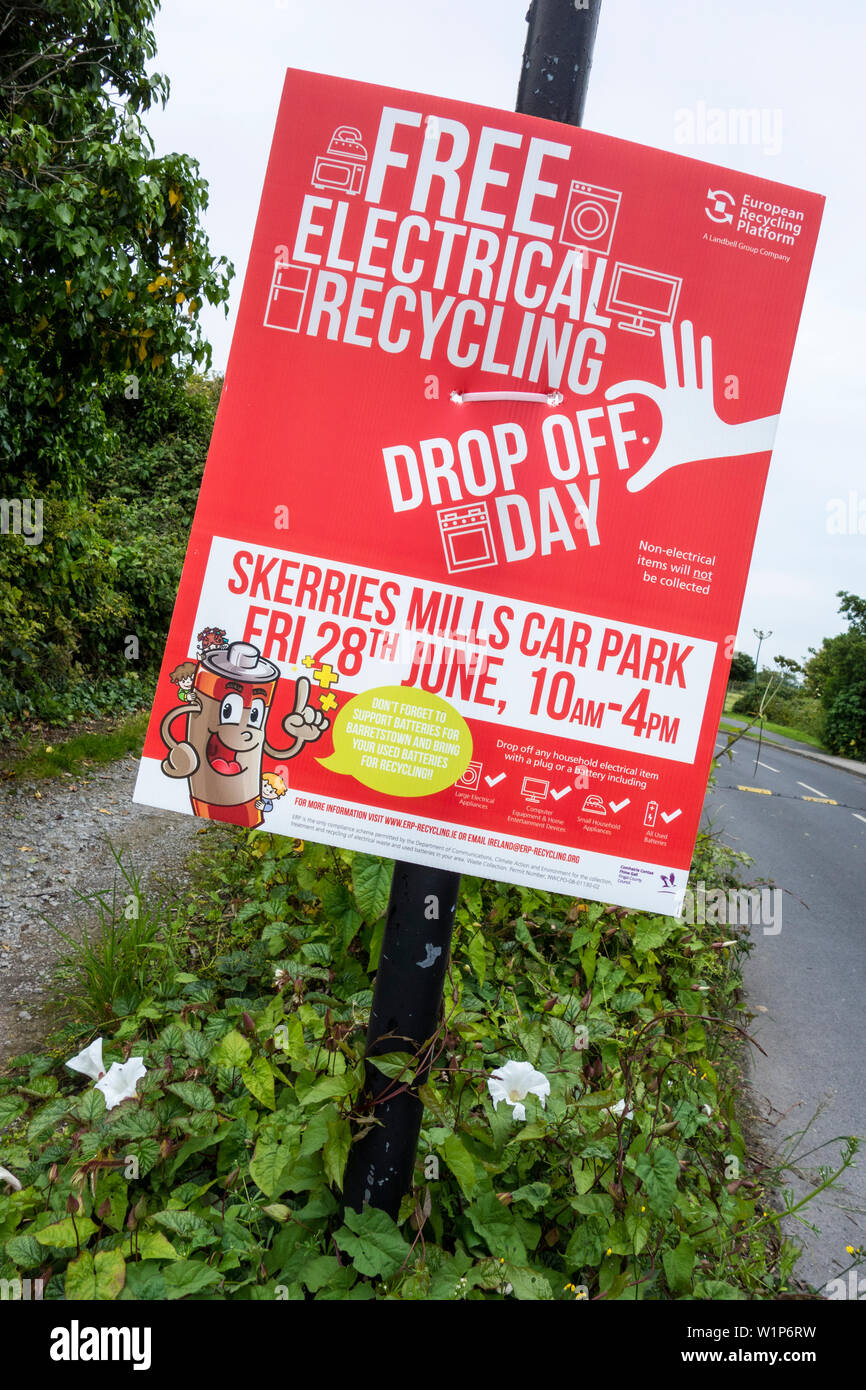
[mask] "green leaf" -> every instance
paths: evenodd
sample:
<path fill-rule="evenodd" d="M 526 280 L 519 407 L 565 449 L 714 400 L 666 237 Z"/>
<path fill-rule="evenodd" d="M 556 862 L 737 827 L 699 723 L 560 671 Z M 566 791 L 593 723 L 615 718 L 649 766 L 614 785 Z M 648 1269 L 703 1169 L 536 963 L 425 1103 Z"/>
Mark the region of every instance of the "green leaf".
<path fill-rule="evenodd" d="M 487 1192 L 469 1206 L 466 1213 L 476 1232 L 486 1243 L 489 1254 L 497 1259 L 503 1258 L 521 1266 L 527 1264 L 527 1252 L 512 1212 L 491 1192 Z"/>
<path fill-rule="evenodd" d="M 299 1273 L 300 1280 L 314 1294 L 328 1285 L 341 1268 L 340 1264 L 335 1256 L 314 1254 L 305 1263 Z"/>
<path fill-rule="evenodd" d="M 514 1297 L 522 1301 L 551 1300 L 553 1295 L 549 1281 L 543 1274 L 527 1266 L 522 1266 L 506 1263 L 503 1267 L 502 1282 L 511 1284 Z"/>
<path fill-rule="evenodd" d="M 475 1161 L 456 1134 L 451 1134 L 438 1147 L 448 1167 L 455 1177 L 465 1196 L 472 1198 L 477 1184 L 477 1174 Z"/>
<path fill-rule="evenodd" d="M 45 1251 L 30 1234 L 21 1234 L 12 1237 L 5 1242 L 5 1254 L 17 1267 L 25 1270 L 37 1267 L 45 1261 Z"/>
<path fill-rule="evenodd" d="M 73 1302 L 82 1301 L 94 1301 L 97 1297 L 97 1290 L 93 1258 L 89 1251 L 83 1251 L 79 1257 L 70 1261 L 66 1269 L 64 1288 L 66 1299 Z"/>
<path fill-rule="evenodd" d="M 324 1100 L 347 1095 L 353 1088 L 355 1082 L 351 1073 L 343 1073 L 342 1075 L 321 1077 L 313 1082 L 309 1089 L 305 1089 L 301 1083 L 296 1084 L 296 1094 L 301 1105 L 305 1106 L 315 1104 Z"/>
<path fill-rule="evenodd" d="M 394 1052 L 377 1056 L 368 1056 L 367 1061 L 389 1078 L 398 1078 L 403 1082 L 410 1083 L 413 1077 L 416 1063 L 416 1058 L 405 1052 Z"/>
<path fill-rule="evenodd" d="M 161 1155 L 160 1146 L 155 1139 L 147 1138 L 133 1144 L 128 1151 L 129 1155 L 137 1158 L 139 1166 L 139 1177 L 143 1178 L 149 1174 L 160 1160 Z"/>
<path fill-rule="evenodd" d="M 27 1104 L 15 1095 L 0 1096 L 0 1130 L 8 1125 L 26 1110 Z"/>
<path fill-rule="evenodd" d="M 208 1223 L 192 1211 L 179 1209 L 167 1209 L 154 1214 L 152 1219 L 182 1239 L 189 1240 L 205 1235 L 212 1236 L 212 1230 Z"/>
<path fill-rule="evenodd" d="M 168 1300 L 177 1300 L 197 1293 L 222 1281 L 223 1275 L 218 1271 L 199 1261 L 179 1260 L 165 1266 L 162 1271 Z"/>
<path fill-rule="evenodd" d="M 199 1112 L 213 1110 L 216 1105 L 211 1091 L 207 1086 L 200 1083 L 190 1081 L 177 1083 L 169 1086 L 166 1089 L 175 1095 L 192 1109 Z"/>
<path fill-rule="evenodd" d="M 360 854 L 355 857 L 352 867 L 353 892 L 361 915 L 368 924 L 376 922 L 387 910 L 393 866 L 370 856 Z"/>
<path fill-rule="evenodd" d="M 367 1206 L 359 1213 L 347 1207 L 345 1214 L 345 1225 L 336 1232 L 334 1238 L 338 1247 L 350 1256 L 355 1268 L 359 1273 L 374 1277 L 388 1278 L 396 1272 L 410 1253 L 410 1247 L 403 1238 L 391 1217 L 383 1211 Z"/>
<path fill-rule="evenodd" d="M 233 1030 L 222 1038 L 211 1055 L 211 1061 L 216 1065 L 228 1067 L 243 1067 L 248 1061 L 252 1052 L 250 1043 L 238 1030 Z"/>
<path fill-rule="evenodd" d="M 675 918 L 661 917 L 640 917 L 637 921 L 634 933 L 634 946 L 637 954 L 643 955 L 652 949 L 657 949 L 665 942 L 678 925 Z"/>
<path fill-rule="evenodd" d="M 548 1183 L 540 1182 L 535 1182 L 513 1190 L 511 1194 L 513 1202 L 526 1202 L 534 1212 L 541 1209 L 548 1203 L 552 1189 Z"/>
<path fill-rule="evenodd" d="M 119 1297 L 120 1301 L 134 1300 L 143 1302 L 164 1301 L 166 1297 L 166 1287 L 159 1264 L 153 1260 L 143 1260 L 139 1262 L 132 1262 L 127 1266 L 125 1286 Z"/>
<path fill-rule="evenodd" d="M 685 1237 L 682 1237 L 675 1249 L 665 1249 L 662 1257 L 664 1269 L 671 1289 L 676 1293 L 685 1293 L 692 1288 L 695 1259 L 695 1245 Z"/>
<path fill-rule="evenodd" d="M 273 1200 L 282 1194 L 288 1187 L 289 1173 L 297 1153 L 297 1146 L 269 1141 L 259 1140 L 250 1164 L 250 1174 L 253 1180 L 267 1198 Z"/>
<path fill-rule="evenodd" d="M 82 1095 L 75 1107 L 76 1113 L 85 1123 L 92 1124 L 106 1114 L 106 1101 L 102 1092 L 93 1088 Z"/>
<path fill-rule="evenodd" d="M 679 1162 L 672 1151 L 660 1144 L 656 1144 L 649 1152 L 639 1156 L 635 1163 L 635 1172 L 643 1181 L 650 1205 L 655 1213 L 661 1217 L 668 1217 L 677 1195 L 677 1180 L 680 1170 Z"/>
<path fill-rule="evenodd" d="M 122 1251 L 118 1248 L 110 1251 L 104 1250 L 97 1252 L 94 1259 L 96 1298 L 105 1301 L 112 1301 L 117 1298 L 125 1283 L 126 1265 Z"/>
<path fill-rule="evenodd" d="M 179 1258 L 176 1249 L 161 1231 L 141 1231 L 138 1235 L 137 1247 L 138 1253 L 142 1259 L 164 1259 L 175 1260 Z"/>
<path fill-rule="evenodd" d="M 470 939 L 466 948 L 467 956 L 480 986 L 484 984 L 486 973 L 486 959 L 483 934 L 479 929 Z"/>
<path fill-rule="evenodd" d="M 351 1127 L 348 1120 L 339 1118 L 328 1121 L 328 1137 L 322 1152 L 325 1171 L 328 1181 L 341 1190 L 342 1188 L 343 1176 L 351 1145 Z"/>
<path fill-rule="evenodd" d="M 33 1233 L 34 1237 L 41 1245 L 59 1249 L 75 1247 L 77 1243 L 85 1243 L 98 1228 L 93 1221 L 86 1217 L 76 1217 L 68 1216 Z"/>
<path fill-rule="evenodd" d="M 246 1087 L 257 1100 L 268 1109 L 273 1111 L 275 1107 L 274 1075 L 268 1062 L 264 1057 L 257 1057 L 250 1066 L 241 1067 L 241 1076 Z"/>

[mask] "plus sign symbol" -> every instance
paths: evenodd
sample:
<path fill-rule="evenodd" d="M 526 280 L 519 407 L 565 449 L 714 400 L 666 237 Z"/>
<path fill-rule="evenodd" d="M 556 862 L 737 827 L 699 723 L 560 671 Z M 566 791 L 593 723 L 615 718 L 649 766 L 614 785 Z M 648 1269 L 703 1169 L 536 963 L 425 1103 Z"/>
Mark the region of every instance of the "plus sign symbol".
<path fill-rule="evenodd" d="M 710 190 L 707 195 L 708 202 L 705 210 L 707 217 L 716 222 L 721 223 L 725 222 L 730 223 L 733 219 L 733 208 L 736 202 L 734 196 L 724 190 Z"/>
<path fill-rule="evenodd" d="M 331 685 L 339 683 L 339 676 L 333 670 L 329 664 L 325 663 L 320 669 L 313 671 L 313 677 L 317 684 L 327 691 Z"/>

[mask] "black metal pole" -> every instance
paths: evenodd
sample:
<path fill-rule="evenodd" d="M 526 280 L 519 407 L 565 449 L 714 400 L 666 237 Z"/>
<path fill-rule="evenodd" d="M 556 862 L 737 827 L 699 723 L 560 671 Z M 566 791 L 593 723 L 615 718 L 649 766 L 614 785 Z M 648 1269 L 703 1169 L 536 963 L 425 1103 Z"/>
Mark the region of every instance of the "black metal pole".
<path fill-rule="evenodd" d="M 403 1195 L 411 1189 L 423 1107 L 416 1088 L 427 1080 L 433 1048 L 426 1047 L 438 1029 L 460 881 L 459 874 L 397 861 L 395 867 L 367 1037 L 367 1058 L 398 1051 L 421 1055 L 422 1063 L 412 1086 L 386 1077 L 368 1062 L 366 1069 L 366 1093 L 376 1124 L 352 1144 L 344 1176 L 343 1203 L 359 1211 L 367 1203 L 396 1217 Z M 576 126 L 581 122 L 602 0 L 533 0 L 527 18 L 529 27 L 516 106 L 516 111 Z"/>
<path fill-rule="evenodd" d="M 518 112 L 577 126 L 581 126 L 602 0 L 532 0 L 527 17 L 529 28 L 524 54 L 516 106 Z"/>
<path fill-rule="evenodd" d="M 435 1033 L 439 1020 L 461 876 L 448 871 L 399 862 L 395 865 L 365 1050 L 368 1058 L 393 1052 L 416 1054 Z M 366 1089 L 372 1116 L 378 1123 L 352 1145 L 344 1178 L 343 1202 L 359 1211 L 367 1203 L 396 1217 L 402 1197 L 411 1187 L 423 1107 L 416 1088 L 427 1080 L 433 1050 L 428 1047 L 412 1088 L 403 1080 L 387 1078 L 368 1062 L 366 1068 Z"/>

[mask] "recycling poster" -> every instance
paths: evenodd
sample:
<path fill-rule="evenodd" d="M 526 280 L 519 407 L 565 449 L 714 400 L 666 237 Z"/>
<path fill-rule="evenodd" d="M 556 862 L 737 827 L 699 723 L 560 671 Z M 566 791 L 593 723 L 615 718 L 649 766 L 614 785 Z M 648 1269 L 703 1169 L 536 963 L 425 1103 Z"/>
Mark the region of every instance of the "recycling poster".
<path fill-rule="evenodd" d="M 229 823 L 670 915 L 680 911 L 709 771 L 768 466 L 824 200 L 817 195 L 696 160 L 536 118 L 292 69 L 286 77 L 233 343 L 139 773 L 135 800 Z"/>

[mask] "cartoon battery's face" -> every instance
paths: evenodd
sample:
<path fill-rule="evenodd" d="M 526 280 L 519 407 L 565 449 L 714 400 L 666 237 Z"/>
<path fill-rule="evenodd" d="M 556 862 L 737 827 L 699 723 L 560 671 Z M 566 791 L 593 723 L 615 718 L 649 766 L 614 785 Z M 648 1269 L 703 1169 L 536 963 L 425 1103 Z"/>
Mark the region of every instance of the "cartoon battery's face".
<path fill-rule="evenodd" d="M 235 643 L 208 656 L 197 673 L 193 695 L 201 707 L 188 715 L 187 739 L 198 753 L 199 765 L 189 778 L 190 792 L 194 800 L 212 805 L 230 806 L 254 800 L 260 795 L 265 724 L 279 674 L 277 667 L 260 657 L 257 649 L 246 643 Z"/>

